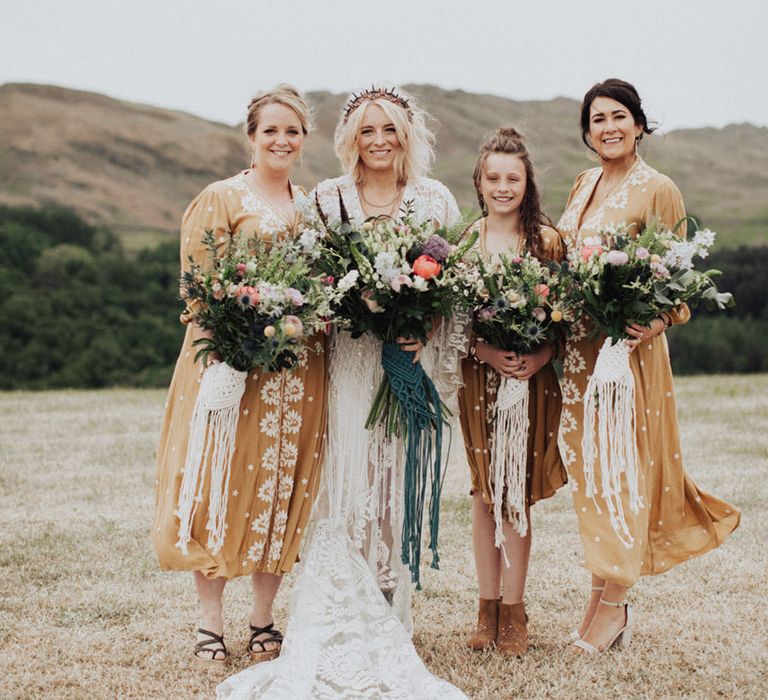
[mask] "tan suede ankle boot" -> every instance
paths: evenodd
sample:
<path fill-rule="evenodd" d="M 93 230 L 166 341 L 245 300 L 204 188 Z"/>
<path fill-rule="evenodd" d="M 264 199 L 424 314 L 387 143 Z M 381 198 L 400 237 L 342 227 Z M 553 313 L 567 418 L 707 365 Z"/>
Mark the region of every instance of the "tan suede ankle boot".
<path fill-rule="evenodd" d="M 525 604 L 523 602 L 514 604 L 499 604 L 498 625 L 496 644 L 497 649 L 503 654 L 520 656 L 526 652 L 528 647 L 527 617 L 525 611 Z"/>
<path fill-rule="evenodd" d="M 475 632 L 466 642 L 467 646 L 475 650 L 483 650 L 490 647 L 496 642 L 499 600 L 495 599 L 487 599 L 479 598 L 479 605 L 477 626 Z"/>

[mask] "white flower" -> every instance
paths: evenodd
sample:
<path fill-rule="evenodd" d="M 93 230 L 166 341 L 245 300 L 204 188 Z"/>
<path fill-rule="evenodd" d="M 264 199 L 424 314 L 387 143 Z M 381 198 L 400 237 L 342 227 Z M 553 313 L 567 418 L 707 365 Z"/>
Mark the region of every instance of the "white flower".
<path fill-rule="evenodd" d="M 272 503 L 274 496 L 276 481 L 275 477 L 273 476 L 263 482 L 258 491 L 258 499 L 267 503 Z"/>
<path fill-rule="evenodd" d="M 298 433 L 302 424 L 302 414 L 292 409 L 290 409 L 284 413 L 283 419 L 282 430 L 283 434 L 286 435 Z"/>
<path fill-rule="evenodd" d="M 279 417 L 277 411 L 270 411 L 260 420 L 260 431 L 270 437 L 277 437 L 279 430 Z"/>
<path fill-rule="evenodd" d="M 413 287 L 418 291 L 426 291 L 428 288 L 428 283 L 425 279 L 418 275 L 414 275 L 413 283 Z"/>
<path fill-rule="evenodd" d="M 391 279 L 400 273 L 399 259 L 396 253 L 388 251 L 383 251 L 376 254 L 374 262 L 374 268 L 381 278 L 386 284 L 390 283 Z"/>
<path fill-rule="evenodd" d="M 360 273 L 357 269 L 353 269 L 340 279 L 337 285 L 337 289 L 342 292 L 345 292 L 352 288 L 356 283 L 360 275 Z"/>
<path fill-rule="evenodd" d="M 396 293 L 400 292 L 402 286 L 411 287 L 413 286 L 413 283 L 409 276 L 404 274 L 399 274 L 393 278 L 390 282 L 390 286 Z"/>

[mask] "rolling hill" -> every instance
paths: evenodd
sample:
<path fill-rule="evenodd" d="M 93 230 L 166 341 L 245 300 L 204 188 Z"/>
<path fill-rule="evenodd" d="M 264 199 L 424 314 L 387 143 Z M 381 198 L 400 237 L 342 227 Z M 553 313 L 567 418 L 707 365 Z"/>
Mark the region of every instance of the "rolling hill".
<path fill-rule="evenodd" d="M 174 235 L 186 204 L 209 182 L 235 173 L 248 161 L 242 128 L 213 122 L 185 113 L 118 100 L 99 94 L 37 84 L 7 84 L 0 86 L 0 203 L 13 205 L 54 203 L 74 208 L 92 222 L 114 228 L 132 250 Z M 434 118 L 438 154 L 433 175 L 446 183 L 464 207 L 476 204 L 470 179 L 479 143 L 485 134 L 500 124 L 512 124 L 528 136 L 533 151 L 548 213 L 555 219 L 561 211 L 575 175 L 592 164 L 585 157 L 578 131 L 578 102 L 563 98 L 546 101 L 520 101 L 423 85 L 409 87 Z M 768 129 L 742 124 L 721 128 L 679 130 L 649 138 L 640 150 L 649 163 L 671 176 L 682 189 L 689 211 L 721 234 L 720 245 L 768 242 Z M 308 94 L 316 108 L 317 131 L 308 140 L 297 181 L 307 186 L 339 172 L 333 150 L 333 131 L 344 96 L 321 92 Z"/>

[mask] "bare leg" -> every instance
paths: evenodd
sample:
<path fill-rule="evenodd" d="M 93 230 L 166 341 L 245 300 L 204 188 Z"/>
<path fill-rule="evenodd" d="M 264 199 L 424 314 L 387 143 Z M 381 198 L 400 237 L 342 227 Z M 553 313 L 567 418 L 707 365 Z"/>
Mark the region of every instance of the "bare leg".
<path fill-rule="evenodd" d="M 586 633 L 598 607 L 599 601 L 604 591 L 595 589 L 604 589 L 606 583 L 605 579 L 601 578 L 592 573 L 592 588 L 589 599 L 588 606 L 583 619 L 578 629 L 580 638 L 583 638 Z"/>
<path fill-rule="evenodd" d="M 268 573 L 254 572 L 251 577 L 252 581 L 253 597 L 249 623 L 257 627 L 265 627 L 274 621 L 272 608 L 274 600 L 282 580 L 281 576 Z M 266 650 L 278 649 L 280 645 L 276 642 L 265 643 Z M 265 633 L 256 638 L 261 639 L 268 637 L 270 633 Z"/>
<path fill-rule="evenodd" d="M 474 493 L 473 498 L 472 527 L 473 549 L 478 581 L 479 597 L 484 599 L 493 600 L 500 598 L 501 582 L 501 561 L 500 550 L 494 546 L 495 536 L 495 522 L 480 493 Z"/>
<path fill-rule="evenodd" d="M 224 588 L 226 584 L 226 578 L 207 579 L 200 571 L 194 571 L 193 575 L 199 604 L 199 627 L 210 631 L 222 636 L 223 632 L 222 600 Z M 206 647 L 198 653 L 199 658 L 213 658 L 214 650 L 223 648 L 219 643 L 212 642 L 206 646 L 210 648 L 210 653 Z M 211 639 L 204 635 L 198 634 L 198 641 Z"/>
<path fill-rule="evenodd" d="M 505 562 L 503 553 L 498 549 L 503 585 L 503 591 L 502 604 L 509 605 L 523 602 L 532 541 L 530 509 L 526 508 L 526 514 L 529 525 L 526 535 L 522 537 L 515 531 L 512 524 L 507 521 L 503 521 L 502 526 L 505 539 L 504 547 L 509 561 L 509 567 Z"/>
<path fill-rule="evenodd" d="M 617 631 L 626 624 L 626 613 L 623 607 L 616 607 L 597 604 L 596 610 L 583 639 L 599 650 L 603 650 L 616 635 Z M 628 589 L 616 583 L 606 582 L 604 591 L 601 599 L 611 602 L 622 602 Z"/>

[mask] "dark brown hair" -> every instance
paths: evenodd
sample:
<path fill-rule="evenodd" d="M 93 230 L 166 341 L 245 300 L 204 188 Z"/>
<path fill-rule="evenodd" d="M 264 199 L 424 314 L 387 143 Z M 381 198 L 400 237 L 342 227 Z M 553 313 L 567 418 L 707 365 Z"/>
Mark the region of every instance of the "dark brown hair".
<path fill-rule="evenodd" d="M 473 173 L 473 179 L 479 204 L 484 216 L 488 213 L 487 206 L 480 192 L 480 184 L 483 167 L 487 156 L 492 153 L 502 153 L 518 156 L 524 164 L 526 175 L 526 188 L 520 208 L 520 219 L 526 247 L 533 255 L 540 259 L 545 259 L 540 229 L 543 224 L 554 228 L 551 220 L 542 212 L 539 192 L 535 181 L 533 165 L 524 139 L 521 134 L 511 127 L 501 127 L 480 146 L 480 154 Z"/>
<path fill-rule="evenodd" d="M 593 101 L 599 97 L 606 97 L 617 101 L 629 110 L 636 124 L 643 128 L 637 141 L 642 139 L 643 133 L 650 134 L 655 130 L 656 126 L 650 128 L 648 120 L 642 107 L 641 99 L 635 87 L 626 81 L 614 78 L 609 78 L 591 87 L 584 96 L 581 107 L 580 119 L 582 140 L 590 150 L 596 151 L 589 140 L 590 110 Z"/>

